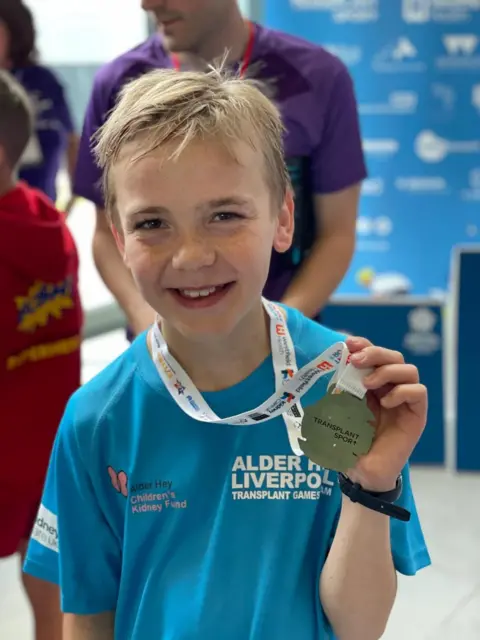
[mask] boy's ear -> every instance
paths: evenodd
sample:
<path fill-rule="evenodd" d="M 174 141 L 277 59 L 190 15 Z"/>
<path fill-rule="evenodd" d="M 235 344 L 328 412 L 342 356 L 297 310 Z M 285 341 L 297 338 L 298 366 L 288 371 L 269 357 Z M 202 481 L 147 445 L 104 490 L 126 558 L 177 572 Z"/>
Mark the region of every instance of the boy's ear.
<path fill-rule="evenodd" d="M 294 201 L 292 189 L 287 189 L 283 203 L 278 214 L 277 222 L 277 226 L 274 238 L 273 245 L 274 249 L 280 253 L 283 253 L 289 250 L 292 244 L 294 232 Z"/>
<path fill-rule="evenodd" d="M 128 262 L 125 251 L 125 239 L 123 231 L 120 226 L 118 222 L 112 220 L 110 223 L 111 230 L 115 240 L 118 249 L 126 266 L 129 267 Z"/>

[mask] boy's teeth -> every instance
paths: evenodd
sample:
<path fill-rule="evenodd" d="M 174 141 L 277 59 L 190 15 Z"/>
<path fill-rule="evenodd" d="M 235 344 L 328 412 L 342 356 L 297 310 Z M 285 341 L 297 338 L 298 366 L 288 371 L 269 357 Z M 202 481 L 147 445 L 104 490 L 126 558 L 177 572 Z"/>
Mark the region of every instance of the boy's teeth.
<path fill-rule="evenodd" d="M 180 290 L 181 294 L 187 297 L 195 298 L 198 297 L 205 297 L 215 292 L 216 291 L 216 287 L 212 287 L 208 288 L 199 290 L 192 290 L 184 289 Z"/>

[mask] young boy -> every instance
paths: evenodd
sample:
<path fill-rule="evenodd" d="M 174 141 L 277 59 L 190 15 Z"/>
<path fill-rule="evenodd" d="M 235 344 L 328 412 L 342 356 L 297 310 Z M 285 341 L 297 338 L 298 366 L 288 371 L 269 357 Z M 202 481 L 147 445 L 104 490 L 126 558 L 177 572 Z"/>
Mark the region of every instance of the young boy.
<path fill-rule="evenodd" d="M 282 127 L 278 111 L 254 85 L 213 71 L 209 74 L 160 70 L 129 83 L 98 137 L 97 154 L 103 170 L 106 200 L 117 245 L 144 299 L 159 313 L 158 321 L 127 352 L 74 395 L 66 410 L 54 448 L 39 517 L 42 524 L 33 531 L 25 571 L 61 585 L 66 638 L 137 640 L 155 638 L 245 640 L 378 639 L 384 631 L 395 596 L 397 571 L 410 575 L 430 563 L 409 483 L 407 459 L 425 427 L 427 390 L 419 384 L 417 368 L 404 364 L 401 354 L 372 346 L 362 338 L 348 338 L 348 348 L 357 367 L 375 368 L 365 382 L 376 417 L 376 439 L 372 448 L 347 475 L 371 497 L 377 492 L 392 503 L 403 477 L 403 491 L 397 504 L 412 513 L 408 524 L 342 496 L 336 474 L 300 455 L 292 421 L 279 415 L 290 398 L 305 409 L 326 394 L 325 375 L 300 398 L 283 391 L 282 379 L 296 380 L 300 369 L 344 339 L 293 310 L 261 300 L 272 249 L 287 251 L 293 236 L 293 203 L 282 151 Z"/>
<path fill-rule="evenodd" d="M 43 194 L 16 180 L 16 168 L 32 133 L 33 121 L 28 97 L 14 78 L 2 70 L 0 77 L 0 395 L 1 402 L 0 491 L 0 509 L 3 515 L 0 530 L 0 558 L 18 553 L 24 555 L 40 502 L 44 479 L 56 432 L 69 397 L 80 385 L 80 336 L 82 316 L 77 287 L 78 260 L 73 240 L 61 215 Z M 35 617 L 37 640 L 55 640 L 61 637 L 61 619 L 58 588 L 30 575 L 23 574 L 25 588 L 30 600 Z"/>

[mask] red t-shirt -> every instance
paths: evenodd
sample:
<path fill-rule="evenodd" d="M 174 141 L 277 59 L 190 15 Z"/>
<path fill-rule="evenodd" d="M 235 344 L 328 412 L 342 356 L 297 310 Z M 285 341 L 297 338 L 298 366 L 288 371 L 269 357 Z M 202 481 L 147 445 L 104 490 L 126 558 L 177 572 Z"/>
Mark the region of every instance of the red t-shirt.
<path fill-rule="evenodd" d="M 80 337 L 83 317 L 78 290 L 78 256 L 74 242 L 65 222 L 64 217 L 42 193 L 21 183 L 0 199 L 0 493 L 23 493 L 41 490 L 54 438 L 68 398 L 80 385 L 81 366 L 80 353 Z"/>

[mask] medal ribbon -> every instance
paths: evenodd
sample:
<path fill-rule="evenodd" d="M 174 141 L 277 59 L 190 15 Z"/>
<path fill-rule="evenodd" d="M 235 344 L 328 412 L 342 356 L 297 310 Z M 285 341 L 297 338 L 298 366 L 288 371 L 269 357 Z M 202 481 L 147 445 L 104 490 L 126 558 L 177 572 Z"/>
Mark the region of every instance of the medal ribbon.
<path fill-rule="evenodd" d="M 275 418 L 282 415 L 285 422 L 291 447 L 296 455 L 304 455 L 297 440 L 301 437 L 301 424 L 304 413 L 300 403 L 301 397 L 323 376 L 334 373 L 330 384 L 336 384 L 336 388 L 345 390 L 359 397 L 363 397 L 365 393 L 358 371 L 348 364 L 349 354 L 346 344 L 342 342 L 337 342 L 299 370 L 297 366 L 294 347 L 284 314 L 279 306 L 262 298 L 264 308 L 270 319 L 270 338 L 276 390 L 274 394 L 257 407 L 242 413 L 225 418 L 218 417 L 209 406 L 186 372 L 169 351 L 158 322 L 152 327 L 152 358 L 163 383 L 181 410 L 194 420 L 211 423 L 243 426 L 254 424 Z"/>

